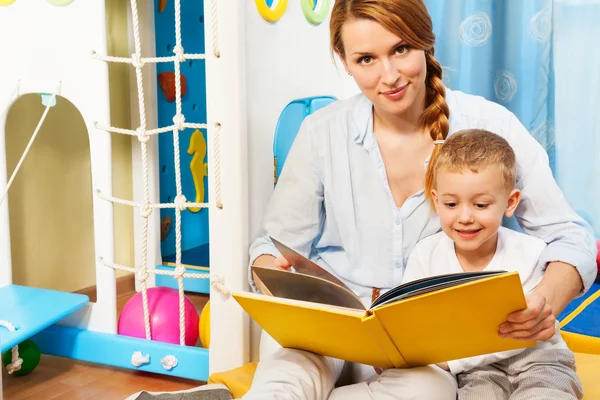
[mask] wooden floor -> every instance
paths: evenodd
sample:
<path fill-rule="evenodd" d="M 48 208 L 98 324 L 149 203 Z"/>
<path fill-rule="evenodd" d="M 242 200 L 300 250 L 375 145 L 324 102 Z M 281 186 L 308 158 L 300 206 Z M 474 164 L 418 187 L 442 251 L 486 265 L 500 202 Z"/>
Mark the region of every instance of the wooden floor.
<path fill-rule="evenodd" d="M 187 389 L 199 386 L 204 382 L 182 379 L 124 369 L 115 368 L 47 355 L 42 355 L 40 364 L 30 375 L 22 377 L 9 376 L 4 367 L 2 376 L 3 394 L 2 400 L 44 400 L 49 399 L 72 400 L 122 400 L 134 393 L 141 390 L 154 391 L 166 391 Z M 200 313 L 208 299 L 207 296 L 198 294 L 186 293 Z M 119 312 L 132 294 L 119 298 L 117 304 Z"/>

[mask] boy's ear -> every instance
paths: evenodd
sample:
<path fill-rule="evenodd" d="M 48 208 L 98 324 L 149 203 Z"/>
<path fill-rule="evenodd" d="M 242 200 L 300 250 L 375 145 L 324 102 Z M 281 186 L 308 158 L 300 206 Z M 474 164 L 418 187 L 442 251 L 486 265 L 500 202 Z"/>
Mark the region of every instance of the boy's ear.
<path fill-rule="evenodd" d="M 432 199 L 436 210 L 437 213 L 439 209 L 439 200 L 436 189 L 432 189 L 431 194 Z"/>
<path fill-rule="evenodd" d="M 521 195 L 520 191 L 517 189 L 513 189 L 510 194 L 507 202 L 507 206 L 504 215 L 508 218 L 512 217 L 520 201 Z"/>

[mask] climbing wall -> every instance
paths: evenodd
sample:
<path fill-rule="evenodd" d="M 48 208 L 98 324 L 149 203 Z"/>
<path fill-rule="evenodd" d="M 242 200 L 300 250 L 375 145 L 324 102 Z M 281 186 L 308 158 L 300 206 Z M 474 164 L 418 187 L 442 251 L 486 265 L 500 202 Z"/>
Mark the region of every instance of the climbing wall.
<path fill-rule="evenodd" d="M 190 201 L 203 202 L 208 201 L 206 169 L 206 131 L 187 129 L 180 133 L 181 174 L 183 195 Z M 208 239 L 208 209 L 193 209 L 182 212 L 182 263 L 192 266 L 209 267 Z M 206 73 L 204 60 L 188 60 L 181 65 L 182 85 L 182 112 L 189 121 L 206 121 Z M 181 2 L 181 24 L 182 44 L 186 53 L 205 53 L 204 0 Z M 173 123 L 172 119 L 175 114 L 175 88 L 173 63 L 159 63 L 156 67 L 158 126 L 167 126 Z M 155 17 L 156 57 L 172 57 L 175 42 L 174 9 L 173 2 L 166 0 L 155 0 Z M 167 133 L 159 135 L 160 199 L 162 203 L 172 202 L 176 194 L 172 134 Z M 167 264 L 175 261 L 174 209 L 162 209 L 160 214 L 161 222 L 161 250 L 163 263 Z"/>

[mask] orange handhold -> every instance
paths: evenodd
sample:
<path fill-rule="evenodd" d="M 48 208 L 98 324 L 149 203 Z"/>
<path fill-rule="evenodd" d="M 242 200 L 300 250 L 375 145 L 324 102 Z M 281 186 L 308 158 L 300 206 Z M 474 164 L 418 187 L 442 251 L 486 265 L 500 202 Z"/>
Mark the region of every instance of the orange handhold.
<path fill-rule="evenodd" d="M 163 12 L 166 6 L 167 2 L 167 0 L 159 0 L 159 13 Z"/>
<path fill-rule="evenodd" d="M 174 72 L 162 72 L 158 74 L 158 82 L 163 94 L 168 102 L 175 102 L 176 98 L 175 77 Z M 187 84 L 185 76 L 182 74 L 180 74 L 181 78 L 181 97 L 183 98 L 187 91 Z"/>

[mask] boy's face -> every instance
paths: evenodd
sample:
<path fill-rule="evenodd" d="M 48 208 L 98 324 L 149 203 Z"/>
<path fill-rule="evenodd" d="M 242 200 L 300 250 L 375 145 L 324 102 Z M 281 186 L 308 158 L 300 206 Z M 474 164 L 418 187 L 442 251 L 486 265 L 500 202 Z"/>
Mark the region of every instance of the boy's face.
<path fill-rule="evenodd" d="M 467 168 L 461 172 L 452 172 L 441 170 L 437 172 L 436 187 L 432 192 L 433 201 L 440 219 L 442 229 L 455 243 L 457 250 L 468 251 L 476 251 L 483 256 L 495 251 L 496 245 L 497 232 L 502 222 L 503 216 L 511 217 L 519 202 L 520 192 L 516 189 L 510 191 L 505 187 L 503 175 L 499 167 L 494 166 L 482 167 L 476 174 Z"/>

